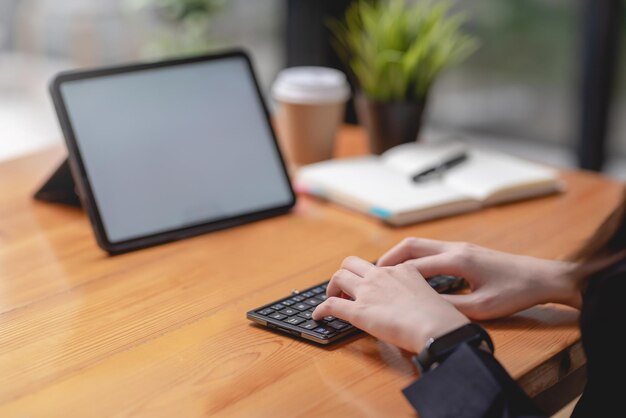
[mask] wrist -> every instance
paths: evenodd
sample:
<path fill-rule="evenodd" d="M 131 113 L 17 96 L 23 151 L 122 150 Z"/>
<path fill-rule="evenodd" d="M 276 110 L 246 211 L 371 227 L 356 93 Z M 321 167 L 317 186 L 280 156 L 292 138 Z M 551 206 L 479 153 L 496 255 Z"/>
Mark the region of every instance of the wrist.
<path fill-rule="evenodd" d="M 580 309 L 582 302 L 582 298 L 579 283 L 572 274 L 576 266 L 576 263 L 561 261 L 551 261 L 543 274 L 538 275 L 538 279 L 545 290 L 544 294 L 545 296 L 541 303 L 557 303 Z"/>
<path fill-rule="evenodd" d="M 470 323 L 469 319 L 465 317 L 461 313 L 461 317 L 450 321 L 434 323 L 429 323 L 424 326 L 420 327 L 419 332 L 414 333 L 415 337 L 413 340 L 410 351 L 414 353 L 420 353 L 426 346 L 430 340 L 434 340 L 450 332 Z"/>

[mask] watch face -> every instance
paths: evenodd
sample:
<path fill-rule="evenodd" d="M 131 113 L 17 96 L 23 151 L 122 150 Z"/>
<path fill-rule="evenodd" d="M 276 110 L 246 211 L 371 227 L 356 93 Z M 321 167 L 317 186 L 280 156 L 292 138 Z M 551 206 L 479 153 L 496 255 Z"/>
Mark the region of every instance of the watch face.
<path fill-rule="evenodd" d="M 436 339 L 432 343 L 429 348 L 430 352 L 436 357 L 444 354 L 449 350 L 454 348 L 464 342 L 470 343 L 477 341 L 481 341 L 483 336 L 481 330 L 473 324 L 468 324 Z"/>

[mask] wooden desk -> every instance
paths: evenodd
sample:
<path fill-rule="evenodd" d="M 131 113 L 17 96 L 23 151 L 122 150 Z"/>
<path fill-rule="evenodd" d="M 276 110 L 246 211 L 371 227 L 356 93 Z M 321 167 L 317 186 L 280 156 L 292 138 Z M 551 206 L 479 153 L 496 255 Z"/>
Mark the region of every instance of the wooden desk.
<path fill-rule="evenodd" d="M 331 276 L 345 256 L 353 254 L 372 260 L 405 236 L 413 235 L 440 239 L 470 241 L 502 250 L 544 257 L 563 257 L 579 247 L 620 199 L 621 185 L 591 173 L 563 172 L 569 188 L 567 193 L 404 228 L 388 228 L 373 219 L 301 196 L 295 210 L 289 215 L 120 256 L 109 257 L 96 246 L 87 218 L 77 209 L 36 202 L 30 196 L 63 157 L 63 150 L 56 149 L 0 164 L 0 416 L 165 416 L 169 417 L 212 416 L 262 417 L 305 416 L 414 416 L 399 390 L 417 377 L 407 355 L 366 335 L 336 347 L 322 348 L 253 326 L 245 319 L 245 311 Z M 497 357 L 531 395 L 538 395 L 584 365 L 574 310 L 543 305 L 508 319 L 485 324 L 495 340 Z M 340 154 L 363 151 L 362 134 L 357 128 L 344 128 L 338 148 Z"/>

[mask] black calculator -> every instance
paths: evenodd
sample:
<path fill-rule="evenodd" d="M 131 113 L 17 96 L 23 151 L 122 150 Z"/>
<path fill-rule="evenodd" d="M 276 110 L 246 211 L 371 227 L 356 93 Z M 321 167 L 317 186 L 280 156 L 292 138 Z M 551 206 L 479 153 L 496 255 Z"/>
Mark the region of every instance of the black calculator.
<path fill-rule="evenodd" d="M 247 312 L 247 318 L 266 327 L 321 344 L 328 344 L 359 331 L 356 327 L 345 321 L 331 316 L 324 317 L 321 321 L 313 321 L 312 313 L 317 305 L 321 304 L 327 298 L 326 291 L 328 281 L 327 281 L 301 291 L 294 290 L 291 295 Z M 451 293 L 465 287 L 465 279 L 456 276 L 438 275 L 427 279 L 431 286 L 440 293 Z"/>

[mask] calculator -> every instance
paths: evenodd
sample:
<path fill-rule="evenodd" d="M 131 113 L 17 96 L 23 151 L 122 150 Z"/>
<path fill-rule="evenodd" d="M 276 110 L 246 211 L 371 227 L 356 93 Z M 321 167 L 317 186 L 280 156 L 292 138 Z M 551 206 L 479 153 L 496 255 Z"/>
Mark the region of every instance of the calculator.
<path fill-rule="evenodd" d="M 328 344 L 360 331 L 348 322 L 329 315 L 318 321 L 312 320 L 312 311 L 326 299 L 326 290 L 329 280 L 314 286 L 301 291 L 295 290 L 288 296 L 247 312 L 247 318 L 254 322 L 272 329 L 297 337 L 312 341 L 319 344 Z M 439 293 L 452 293 L 466 286 L 466 282 L 462 277 L 444 275 L 437 275 L 427 279 L 428 283 Z"/>

